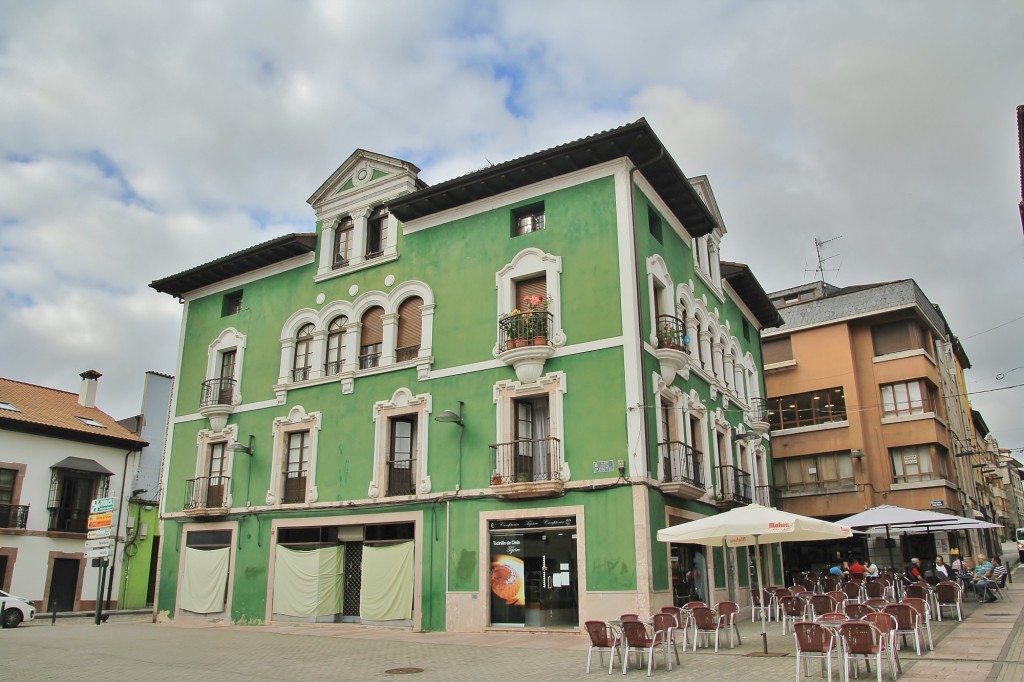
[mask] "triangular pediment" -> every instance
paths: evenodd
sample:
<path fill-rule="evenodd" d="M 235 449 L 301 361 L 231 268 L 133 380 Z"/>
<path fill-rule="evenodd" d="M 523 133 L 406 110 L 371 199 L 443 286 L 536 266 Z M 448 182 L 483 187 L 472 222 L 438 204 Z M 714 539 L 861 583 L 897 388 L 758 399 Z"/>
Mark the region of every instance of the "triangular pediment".
<path fill-rule="evenodd" d="M 372 185 L 398 175 L 406 175 L 416 178 L 421 169 L 409 162 L 357 148 L 317 190 L 307 201 L 315 210 L 324 203 L 342 195 L 360 192 Z"/>

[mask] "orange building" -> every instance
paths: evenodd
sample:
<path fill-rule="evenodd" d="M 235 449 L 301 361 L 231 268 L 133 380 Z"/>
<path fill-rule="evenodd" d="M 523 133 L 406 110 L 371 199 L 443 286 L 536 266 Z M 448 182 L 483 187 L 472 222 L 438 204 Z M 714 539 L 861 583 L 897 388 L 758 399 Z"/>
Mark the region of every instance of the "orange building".
<path fill-rule="evenodd" d="M 975 519 L 980 505 L 970 463 L 975 435 L 962 372 L 971 365 L 938 307 L 930 303 L 913 279 L 841 288 L 819 282 L 769 294 L 786 323 L 763 334 L 768 420 L 770 424 L 775 483 L 786 511 L 834 520 L 883 504 L 951 513 Z M 884 536 L 868 536 L 825 547 L 804 547 L 788 563 L 821 564 L 868 553 L 879 565 L 890 563 Z M 933 558 L 938 553 L 948 554 L 949 543 L 961 544 L 955 535 L 940 534 L 903 536 L 894 557 L 898 564 L 914 556 Z"/>

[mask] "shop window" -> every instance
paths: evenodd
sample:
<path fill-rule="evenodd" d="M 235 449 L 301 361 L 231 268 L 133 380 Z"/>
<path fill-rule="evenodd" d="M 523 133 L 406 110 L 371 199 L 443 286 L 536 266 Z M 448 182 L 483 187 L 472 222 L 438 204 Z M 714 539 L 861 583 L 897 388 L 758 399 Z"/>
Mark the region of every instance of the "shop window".
<path fill-rule="evenodd" d="M 224 295 L 222 303 L 222 317 L 233 315 L 240 312 L 242 309 L 243 297 L 243 290 L 239 290 Z"/>
<path fill-rule="evenodd" d="M 344 316 L 338 316 L 331 321 L 328 327 L 328 332 L 324 371 L 325 375 L 332 375 L 339 374 L 342 370 L 344 362 L 343 352 L 344 350 L 344 338 L 345 326 L 348 319 Z"/>
<path fill-rule="evenodd" d="M 518 236 L 546 229 L 545 218 L 544 204 L 540 203 L 525 207 L 513 210 L 512 215 L 512 220 L 513 236 Z"/>
<path fill-rule="evenodd" d="M 793 428 L 847 421 L 845 398 L 842 386 L 810 392 L 766 399 L 768 414 L 768 420 L 773 430 Z"/>
<path fill-rule="evenodd" d="M 313 334 L 315 329 L 314 325 L 310 323 L 300 328 L 296 336 L 293 361 L 292 381 L 303 381 L 310 379 L 310 372 L 312 368 L 312 354 Z"/>
<path fill-rule="evenodd" d="M 930 413 L 934 411 L 936 390 L 923 379 L 913 381 L 893 383 L 881 386 L 882 403 L 884 416 L 900 416 Z"/>
<path fill-rule="evenodd" d="M 896 448 L 890 450 L 895 483 L 905 483 L 932 480 L 946 479 L 946 461 L 945 451 L 938 446 L 920 445 L 915 446 Z"/>

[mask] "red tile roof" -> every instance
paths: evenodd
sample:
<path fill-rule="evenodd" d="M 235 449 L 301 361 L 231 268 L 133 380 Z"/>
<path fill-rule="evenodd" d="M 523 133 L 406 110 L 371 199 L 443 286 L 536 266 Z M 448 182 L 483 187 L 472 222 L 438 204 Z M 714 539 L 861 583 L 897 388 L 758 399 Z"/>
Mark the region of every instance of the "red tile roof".
<path fill-rule="evenodd" d="M 0 377 L 0 402 L 15 407 L 13 411 L 0 405 L 0 429 L 5 429 L 32 432 L 58 437 L 138 450 L 149 444 L 140 437 L 119 424 L 114 418 L 97 408 L 87 408 L 78 403 L 78 394 L 26 383 Z M 102 426 L 88 425 L 83 419 L 94 421 Z"/>

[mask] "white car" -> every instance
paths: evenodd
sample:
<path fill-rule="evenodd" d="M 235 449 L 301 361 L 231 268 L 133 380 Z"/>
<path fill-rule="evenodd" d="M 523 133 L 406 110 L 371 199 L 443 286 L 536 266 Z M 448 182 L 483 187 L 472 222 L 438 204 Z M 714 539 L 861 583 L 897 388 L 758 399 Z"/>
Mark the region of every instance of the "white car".
<path fill-rule="evenodd" d="M 0 622 L 3 628 L 13 628 L 18 626 L 21 622 L 26 621 L 33 620 L 36 613 L 36 608 L 33 603 L 25 599 L 10 594 L 0 589 L 0 600 L 3 604 L 3 609 L 0 615 Z"/>

